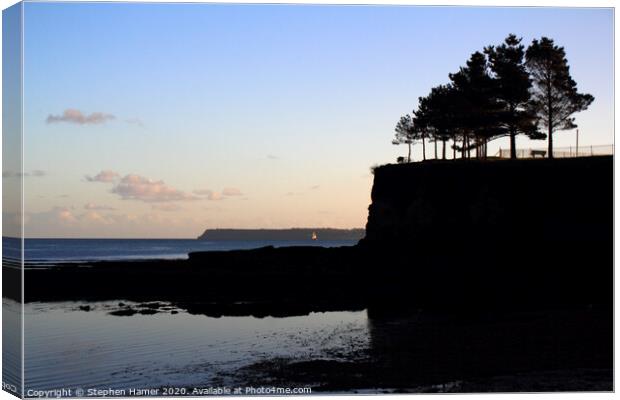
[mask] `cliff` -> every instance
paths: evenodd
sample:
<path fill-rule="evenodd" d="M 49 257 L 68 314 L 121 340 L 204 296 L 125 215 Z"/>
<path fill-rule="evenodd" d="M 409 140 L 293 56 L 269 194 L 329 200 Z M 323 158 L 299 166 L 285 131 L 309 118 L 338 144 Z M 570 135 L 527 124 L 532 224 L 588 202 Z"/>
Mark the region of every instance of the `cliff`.
<path fill-rule="evenodd" d="M 408 301 L 414 304 L 449 308 L 491 306 L 539 307 L 543 305 L 565 306 L 579 304 L 603 304 L 611 307 L 613 297 L 613 156 L 584 158 L 480 161 L 473 160 L 433 162 L 376 167 L 365 237 L 359 245 L 367 254 L 363 260 L 377 281 L 393 289 L 378 294 L 379 301 L 408 292 Z"/>
<path fill-rule="evenodd" d="M 374 181 L 364 243 L 376 243 L 405 242 L 417 247 L 422 243 L 442 243 L 448 246 L 465 242 L 470 243 L 483 252 L 488 243 L 511 242 L 527 245 L 548 242 L 610 242 L 613 234 L 613 158 L 609 156 L 550 160 L 544 159 L 481 161 L 470 160 L 439 162 L 431 162 L 381 166 L 374 170 Z M 526 247 L 518 251 L 527 251 Z"/>

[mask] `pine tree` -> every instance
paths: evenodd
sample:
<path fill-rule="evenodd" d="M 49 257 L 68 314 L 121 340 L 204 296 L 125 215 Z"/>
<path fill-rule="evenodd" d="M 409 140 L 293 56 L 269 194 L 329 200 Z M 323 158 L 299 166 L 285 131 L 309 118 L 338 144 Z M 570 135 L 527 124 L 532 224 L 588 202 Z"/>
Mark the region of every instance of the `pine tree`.
<path fill-rule="evenodd" d="M 472 146 L 469 141 L 472 136 L 476 143 L 476 148 L 498 134 L 497 121 L 497 102 L 495 98 L 495 82 L 489 74 L 487 62 L 485 55 L 475 51 L 467 62 L 465 67 L 461 67 L 459 72 L 449 75 L 456 94 L 452 97 L 455 110 L 455 117 L 462 139 L 462 157 L 469 156 Z"/>
<path fill-rule="evenodd" d="M 407 115 L 401 117 L 395 128 L 395 137 L 391 143 L 396 145 L 404 143 L 408 145 L 408 151 L 407 162 L 411 162 L 411 147 L 414 142 L 415 138 L 415 133 L 413 119 L 411 115 L 407 114 Z"/>
<path fill-rule="evenodd" d="M 524 63 L 524 47 L 521 43 L 522 39 L 511 33 L 501 45 L 485 47 L 485 52 L 488 56 L 490 70 L 492 71 L 495 85 L 495 98 L 497 102 L 497 114 L 500 126 L 510 136 L 510 158 L 516 158 L 516 136 L 523 133 L 533 139 L 541 139 L 545 136 L 541 136 L 537 129 L 537 119 L 530 106 L 531 95 L 530 91 L 532 84 Z"/>
<path fill-rule="evenodd" d="M 417 110 L 413 111 L 413 117 L 414 129 L 416 132 L 416 138 L 422 140 L 423 160 L 426 160 L 426 138 L 435 143 L 435 160 L 437 157 L 437 140 L 434 139 L 434 131 L 433 127 L 430 123 L 430 110 L 428 109 L 429 103 L 427 97 L 419 97 Z"/>
<path fill-rule="evenodd" d="M 454 137 L 458 124 L 456 109 L 455 107 L 456 91 L 452 85 L 441 85 L 431 89 L 431 92 L 425 97 L 419 99 L 420 102 L 416 116 L 417 129 L 422 130 L 432 134 L 434 141 L 442 141 L 442 159 L 446 159 L 446 145 L 449 140 Z"/>
<path fill-rule="evenodd" d="M 553 133 L 556 131 L 576 128 L 575 119 L 572 115 L 577 112 L 587 109 L 594 99 L 593 95 L 578 93 L 576 83 L 571 77 L 568 63 L 563 47 L 556 46 L 552 39 L 544 37 L 539 40 L 534 40 L 525 53 L 525 64 L 533 80 L 532 109 L 538 117 L 541 125 L 547 129 L 548 143 L 548 157 L 553 158 Z"/>

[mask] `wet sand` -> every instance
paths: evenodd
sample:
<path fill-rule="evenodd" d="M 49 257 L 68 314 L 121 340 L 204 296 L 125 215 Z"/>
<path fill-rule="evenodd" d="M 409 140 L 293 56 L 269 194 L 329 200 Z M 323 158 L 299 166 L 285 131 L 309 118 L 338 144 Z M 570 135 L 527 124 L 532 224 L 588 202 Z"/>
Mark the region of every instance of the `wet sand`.
<path fill-rule="evenodd" d="M 486 392 L 605 391 L 613 390 L 612 339 L 610 325 L 611 311 L 590 308 L 577 310 L 554 310 L 496 315 L 470 313 L 461 316 L 423 313 L 397 318 L 369 319 L 370 345 L 367 351 L 334 360 L 322 359 L 277 359 L 253 364 L 240 372 L 248 382 L 267 382 L 274 385 L 312 385 L 317 391 L 336 392 L 385 393 L 396 392 L 435 392 L 458 393 Z"/>

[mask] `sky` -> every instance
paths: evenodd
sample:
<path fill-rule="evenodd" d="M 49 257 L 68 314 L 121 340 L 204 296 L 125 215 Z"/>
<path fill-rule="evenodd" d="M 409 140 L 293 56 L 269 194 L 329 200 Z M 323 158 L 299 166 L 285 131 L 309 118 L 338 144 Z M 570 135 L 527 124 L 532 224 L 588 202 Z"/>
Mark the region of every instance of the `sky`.
<path fill-rule="evenodd" d="M 274 5 L 110 3 L 31 3 L 24 5 L 24 190 L 25 236 L 30 237 L 99 237 L 192 238 L 209 228 L 365 227 L 372 183 L 371 166 L 394 162 L 407 148 L 390 144 L 399 116 L 411 112 L 431 87 L 447 82 L 449 73 L 457 71 L 475 50 L 501 42 L 510 32 L 519 35 L 527 46 L 534 37 L 549 36 L 566 49 L 571 72 L 580 90 L 596 97 L 590 109 L 577 115 L 581 145 L 613 144 L 613 13 L 611 9 Z M 556 146 L 574 145 L 574 130 L 556 134 Z M 518 138 L 518 147 L 545 147 L 545 143 Z M 489 145 L 490 155 L 509 145 L 504 138 Z M 420 158 L 420 149 L 414 147 L 414 158 Z"/>

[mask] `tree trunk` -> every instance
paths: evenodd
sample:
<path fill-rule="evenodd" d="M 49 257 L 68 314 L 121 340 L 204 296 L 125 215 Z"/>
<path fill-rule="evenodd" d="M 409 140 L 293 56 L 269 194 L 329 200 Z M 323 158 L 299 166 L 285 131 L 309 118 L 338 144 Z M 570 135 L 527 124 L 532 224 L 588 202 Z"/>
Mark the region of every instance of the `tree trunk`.
<path fill-rule="evenodd" d="M 442 159 L 445 160 L 446 158 L 446 140 L 444 139 L 441 141 L 443 142 L 442 151 Z"/>
<path fill-rule="evenodd" d="M 548 158 L 553 158 L 553 141 L 552 137 L 553 127 L 553 112 L 552 114 L 553 109 L 552 105 L 551 88 L 551 80 L 549 79 L 547 84 L 548 116 Z"/>
<path fill-rule="evenodd" d="M 516 135 L 517 133 L 516 128 L 513 124 L 509 127 L 510 139 L 510 157 L 511 159 L 515 159 L 517 158 L 516 147 Z M 510 114 L 510 115 L 514 115 L 515 113 L 516 107 L 511 103 L 509 108 Z"/>
<path fill-rule="evenodd" d="M 408 143 L 408 154 L 407 161 L 408 163 L 411 162 L 411 143 Z"/>
<path fill-rule="evenodd" d="M 438 152 L 437 139 L 435 139 L 434 142 L 434 158 L 437 159 L 438 159 Z"/>
<path fill-rule="evenodd" d="M 425 138 L 426 137 L 422 136 L 423 153 L 423 158 L 424 162 L 426 160 L 425 151 Z"/>
<path fill-rule="evenodd" d="M 553 148 L 552 129 L 551 124 L 549 124 L 548 133 L 548 158 L 553 158 Z"/>

